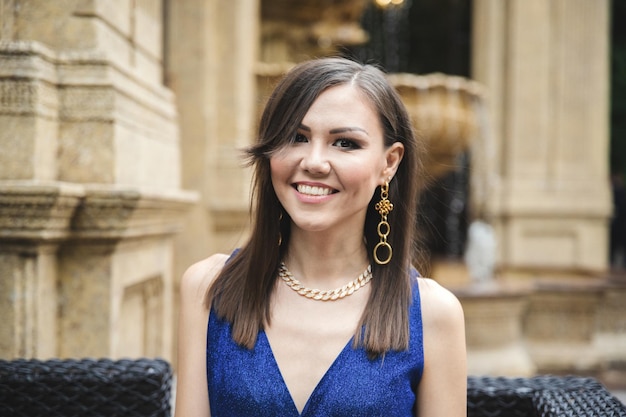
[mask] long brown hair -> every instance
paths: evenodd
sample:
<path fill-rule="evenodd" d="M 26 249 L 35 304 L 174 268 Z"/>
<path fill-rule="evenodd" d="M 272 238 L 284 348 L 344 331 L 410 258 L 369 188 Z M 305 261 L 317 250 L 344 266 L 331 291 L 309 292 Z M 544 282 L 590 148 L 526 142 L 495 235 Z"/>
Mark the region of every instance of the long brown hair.
<path fill-rule="evenodd" d="M 406 109 L 394 88 L 387 82 L 384 72 L 372 65 L 365 65 L 343 58 L 322 58 L 298 64 L 279 82 L 268 100 L 260 121 L 257 142 L 247 150 L 254 172 L 252 194 L 252 226 L 250 239 L 225 266 L 208 291 L 206 297 L 206 305 L 212 307 L 218 315 L 232 324 L 232 337 L 238 343 L 249 348 L 254 346 L 258 333 L 270 319 L 270 298 L 277 278 L 279 265 L 290 238 L 290 218 L 281 205 L 272 186 L 269 160 L 272 154 L 290 141 L 311 105 L 322 92 L 334 86 L 350 83 L 360 89 L 371 101 L 378 112 L 383 129 L 385 147 L 400 141 L 404 146 L 404 156 L 389 187 L 389 199 L 395 206 L 388 219 L 391 231 L 388 240 L 393 248 L 393 257 L 387 265 L 378 265 L 373 260 L 373 249 L 378 241 L 377 224 L 380 218 L 374 207 L 379 195 L 378 187 L 372 198 L 367 211 L 364 230 L 373 276 L 371 293 L 354 338 L 355 345 L 362 345 L 370 355 L 384 354 L 387 350 L 404 350 L 408 347 L 409 333 L 408 311 L 411 300 L 411 283 L 409 274 L 414 248 L 418 175 L 421 170 L 418 148 Z"/>

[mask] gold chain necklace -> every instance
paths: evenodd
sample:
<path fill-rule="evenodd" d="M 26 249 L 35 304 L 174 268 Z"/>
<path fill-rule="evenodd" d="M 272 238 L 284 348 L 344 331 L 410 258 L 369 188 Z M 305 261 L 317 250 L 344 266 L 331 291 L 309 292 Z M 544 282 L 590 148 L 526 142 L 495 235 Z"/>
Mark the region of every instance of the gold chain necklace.
<path fill-rule="evenodd" d="M 367 269 L 355 279 L 342 287 L 332 290 L 326 290 L 312 289 L 305 287 L 296 279 L 293 276 L 282 261 L 279 268 L 279 277 L 293 290 L 300 295 L 314 300 L 323 301 L 334 301 L 345 297 L 351 295 L 370 281 L 372 277 L 371 269 L 371 265 L 368 265 Z"/>

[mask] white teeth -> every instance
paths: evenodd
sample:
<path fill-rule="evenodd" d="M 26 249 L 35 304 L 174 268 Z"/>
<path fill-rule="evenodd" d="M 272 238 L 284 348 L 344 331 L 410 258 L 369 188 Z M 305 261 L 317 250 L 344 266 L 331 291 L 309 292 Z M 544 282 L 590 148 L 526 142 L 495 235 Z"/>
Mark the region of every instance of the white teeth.
<path fill-rule="evenodd" d="M 297 185 L 297 191 L 300 193 L 309 195 L 322 196 L 328 195 L 331 193 L 331 189 L 322 187 L 313 186 L 305 185 L 299 185 L 301 184 Z"/>

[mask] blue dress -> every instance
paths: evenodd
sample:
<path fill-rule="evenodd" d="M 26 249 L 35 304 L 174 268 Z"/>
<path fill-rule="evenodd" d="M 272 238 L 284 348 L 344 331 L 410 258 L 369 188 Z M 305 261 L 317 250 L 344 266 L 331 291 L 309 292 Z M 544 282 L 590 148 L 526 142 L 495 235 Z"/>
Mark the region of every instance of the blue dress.
<path fill-rule="evenodd" d="M 419 293 L 416 277 L 417 273 L 412 270 L 413 286 L 413 300 L 410 310 L 410 339 L 408 351 L 388 351 L 385 356 L 372 360 L 362 348 L 354 349 L 350 340 L 340 353 L 320 381 L 309 398 L 301 414 L 299 414 L 281 374 L 264 330 L 260 331 L 254 349 L 247 349 L 232 341 L 230 324 L 218 318 L 212 309 L 209 318 L 207 344 L 207 376 L 211 417 L 236 417 L 273 416 L 288 417 L 305 416 L 309 417 L 318 416 L 372 417 L 377 416 L 412 417 L 416 399 L 415 394 L 422 374 L 424 361 L 422 324 Z"/>

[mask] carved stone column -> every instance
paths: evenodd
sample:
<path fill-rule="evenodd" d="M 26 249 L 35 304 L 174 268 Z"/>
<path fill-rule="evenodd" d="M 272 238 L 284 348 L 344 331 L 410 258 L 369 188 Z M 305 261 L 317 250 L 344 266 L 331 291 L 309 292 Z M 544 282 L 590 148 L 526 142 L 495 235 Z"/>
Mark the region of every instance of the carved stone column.
<path fill-rule="evenodd" d="M 609 80 L 609 1 L 561 0 L 475 0 L 473 4 L 472 77 L 487 87 L 487 129 L 472 154 L 474 183 L 480 183 L 481 199 L 474 202 L 484 217 L 494 225 L 498 244 L 497 262 L 500 281 L 523 280 L 534 288 L 524 326 L 530 355 L 540 371 L 554 370 L 565 371 L 598 369 L 603 354 L 612 355 L 594 342 L 601 294 L 605 293 L 603 276 L 608 266 L 608 219 L 612 208 L 608 178 Z M 603 330 L 600 339 L 609 335 Z"/>
<path fill-rule="evenodd" d="M 482 144 L 485 150 L 476 164 L 487 172 L 490 191 L 485 203 L 485 214 L 492 222 L 497 233 L 499 262 L 502 277 L 526 277 L 541 269 L 567 271 L 575 276 L 587 271 L 602 272 L 607 268 L 607 222 L 611 207 L 608 173 L 608 123 L 609 1 L 561 0 L 476 0 L 473 4 L 473 77 L 488 88 L 488 108 L 491 124 Z"/>
<path fill-rule="evenodd" d="M 172 322 L 174 272 L 173 261 L 173 236 L 180 226 L 181 216 L 192 200 L 185 196 L 180 197 L 142 194 L 132 190 L 115 190 L 94 186 L 86 188 L 85 196 L 73 217 L 71 239 L 67 240 L 59 253 L 60 288 L 61 308 L 59 318 L 59 336 L 64 342 L 59 350 L 62 356 L 76 357 L 88 352 L 93 356 L 170 356 L 174 337 Z"/>
<path fill-rule="evenodd" d="M 234 0 L 225 2 L 218 0 L 169 1 L 165 16 L 168 23 L 166 65 L 166 80 L 176 94 L 177 107 L 180 113 L 181 156 L 185 162 L 182 168 L 183 188 L 198 191 L 201 201 L 189 213 L 183 230 L 176 242 L 178 256 L 176 260 L 177 278 L 191 264 L 216 252 L 228 252 L 240 244 L 245 237 L 249 214 L 250 170 L 245 169 L 240 151 L 254 141 L 257 114 L 254 71 L 258 55 L 259 0 Z"/>
<path fill-rule="evenodd" d="M 57 307 L 58 303 L 56 278 L 57 260 L 56 256 L 59 243 L 69 235 L 69 226 L 71 217 L 83 194 L 81 188 L 64 184 L 38 185 L 0 182 L 0 315 L 3 319 L 0 328 L 0 357 L 51 357 L 57 355 Z"/>

